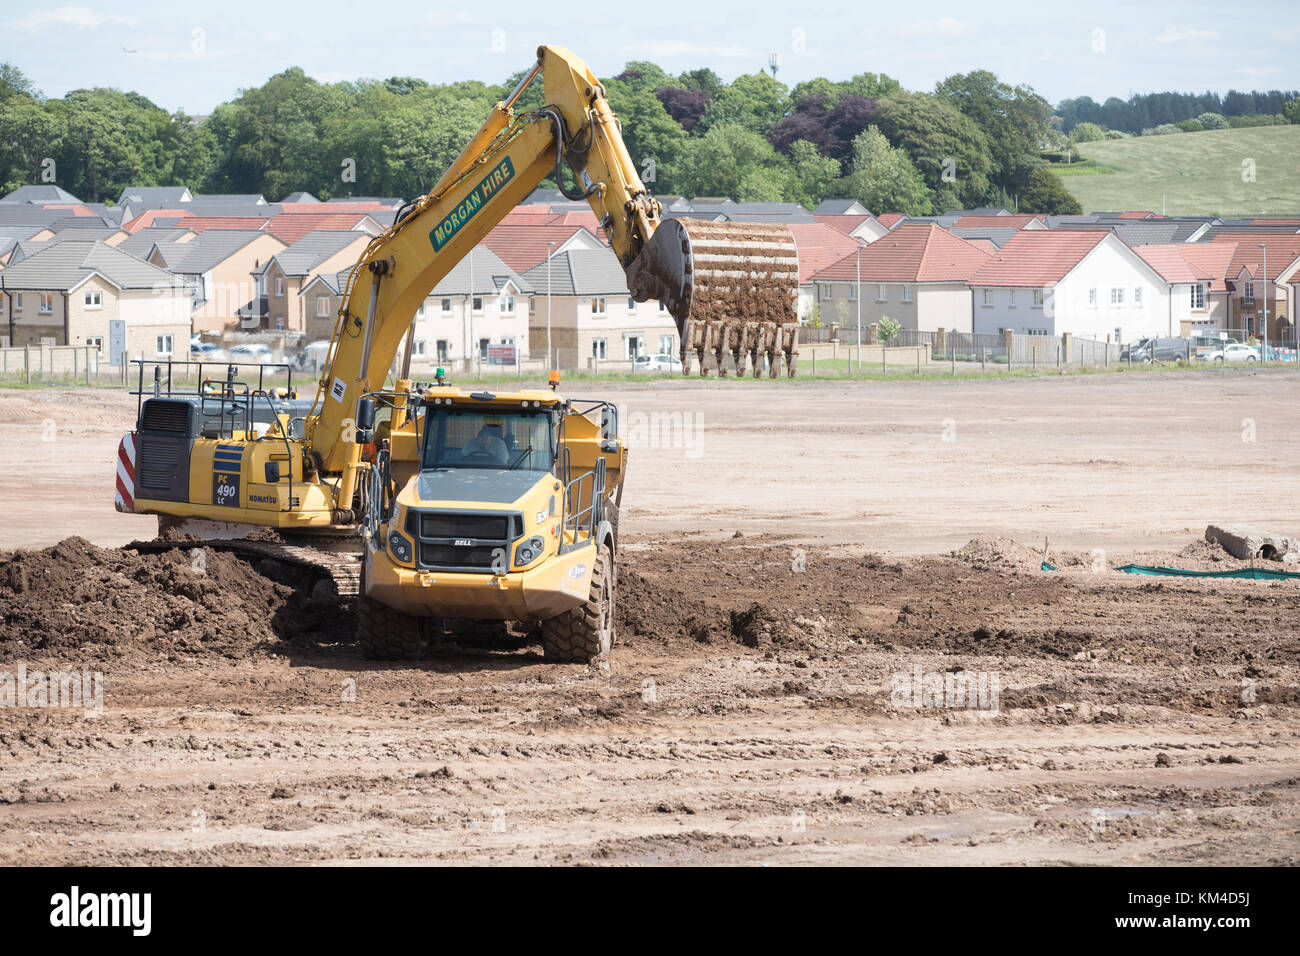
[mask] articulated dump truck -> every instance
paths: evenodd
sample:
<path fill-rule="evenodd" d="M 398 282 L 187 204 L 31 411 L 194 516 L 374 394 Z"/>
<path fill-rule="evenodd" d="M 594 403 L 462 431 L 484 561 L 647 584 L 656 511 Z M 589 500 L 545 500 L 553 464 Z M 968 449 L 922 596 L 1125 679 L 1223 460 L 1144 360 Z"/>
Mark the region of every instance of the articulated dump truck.
<path fill-rule="evenodd" d="M 372 240 L 348 278 L 327 360 L 312 400 L 298 400 L 267 384 L 292 374 L 285 366 L 223 366 L 211 382 L 200 365 L 187 371 L 200 385 L 187 394 L 171 386 L 183 363 L 156 364 L 151 393 L 140 361 L 137 427 L 121 441 L 117 465 L 117 509 L 158 515 L 164 535 L 142 548 L 193 547 L 196 535 L 211 546 L 305 564 L 329 574 L 340 594 L 357 596 L 358 642 L 368 655 L 382 659 L 419 657 L 438 637 L 442 621 L 540 621 L 545 653 L 550 659 L 589 662 L 606 658 L 613 643 L 618 551 L 618 508 L 627 461 L 613 405 L 561 397 L 557 372 L 548 389 L 499 393 L 461 390 L 439 373 L 431 383 L 411 381 L 410 346 L 415 312 L 438 282 L 516 205 L 550 174 L 568 197 L 589 202 L 627 275 L 629 292 L 637 301 L 660 300 L 680 331 L 684 371 L 694 355 L 700 369 L 777 374 L 782 360 L 793 376 L 798 352 L 797 255 L 790 231 L 783 226 L 666 219 L 639 179 L 602 87 L 584 62 L 560 47 L 541 47 L 532 69 L 489 117 L 431 192 L 400 209 L 392 227 Z M 541 75 L 547 106 L 515 114 L 518 97 Z M 571 187 L 561 174 L 566 164 L 575 180 Z M 400 352 L 400 369 L 386 385 Z"/>

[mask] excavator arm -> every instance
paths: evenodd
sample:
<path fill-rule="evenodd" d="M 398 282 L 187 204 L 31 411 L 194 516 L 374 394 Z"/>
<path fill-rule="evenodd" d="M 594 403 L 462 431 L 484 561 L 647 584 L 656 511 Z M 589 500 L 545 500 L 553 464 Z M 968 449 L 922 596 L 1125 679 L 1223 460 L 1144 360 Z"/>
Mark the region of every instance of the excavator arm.
<path fill-rule="evenodd" d="M 789 231 L 783 227 L 732 224 L 663 222 L 661 205 L 646 193 L 601 85 L 584 61 L 561 47 L 542 46 L 536 63 L 506 100 L 500 102 L 433 190 L 401 209 L 393 226 L 374 238 L 351 273 L 337 321 L 333 346 L 308 426 L 309 455 L 320 475 L 339 475 L 337 507 L 347 508 L 356 486 L 359 452 L 348 433 L 360 395 L 381 385 L 422 301 L 510 210 L 552 173 L 567 196 L 587 199 L 626 273 L 633 298 L 661 300 L 678 324 L 686 361 L 689 348 L 698 353 L 703 371 L 705 349 L 715 353 L 720 372 L 725 351 L 732 351 L 734 368 L 743 373 L 745 354 L 752 354 L 757 375 L 759 351 L 768 353 L 774 377 L 783 351 L 792 375 L 796 342 L 797 258 Z M 520 95 L 540 75 L 543 80 L 546 107 L 515 114 Z M 568 165 L 578 185 L 575 192 L 565 188 L 560 167 Z"/>

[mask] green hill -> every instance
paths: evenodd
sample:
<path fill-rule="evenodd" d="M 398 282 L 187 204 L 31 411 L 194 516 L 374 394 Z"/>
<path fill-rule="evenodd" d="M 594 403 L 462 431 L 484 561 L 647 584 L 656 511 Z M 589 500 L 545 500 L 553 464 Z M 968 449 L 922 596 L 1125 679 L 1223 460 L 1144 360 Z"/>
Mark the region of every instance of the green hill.
<path fill-rule="evenodd" d="M 1239 217 L 1264 215 L 1300 215 L 1300 126 L 1294 125 L 1137 137 L 1080 144 L 1078 152 L 1099 165 L 1057 169 L 1065 184 L 1086 211 L 1146 210 L 1173 215 L 1214 214 Z M 1247 158 L 1255 161 L 1255 182 L 1242 182 L 1243 163 Z"/>

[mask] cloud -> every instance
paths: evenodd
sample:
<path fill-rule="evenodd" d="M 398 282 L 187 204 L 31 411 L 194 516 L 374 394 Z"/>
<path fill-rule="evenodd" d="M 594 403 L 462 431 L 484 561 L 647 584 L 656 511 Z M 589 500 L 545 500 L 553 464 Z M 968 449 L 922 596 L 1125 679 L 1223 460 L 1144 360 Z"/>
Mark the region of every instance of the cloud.
<path fill-rule="evenodd" d="M 135 18 L 99 13 L 85 6 L 68 6 L 49 10 L 34 11 L 16 20 L 10 21 L 5 25 L 8 29 L 30 33 L 38 33 L 50 27 L 74 27 L 85 30 L 93 30 L 105 25 L 138 26 L 142 21 Z"/>
<path fill-rule="evenodd" d="M 736 58 L 767 57 L 764 53 L 741 46 L 727 45 L 712 45 L 683 41 L 652 41 L 624 51 L 630 55 L 635 54 L 638 58 L 650 60 L 680 56 Z"/>
<path fill-rule="evenodd" d="M 1205 40 L 1217 38 L 1219 34 L 1211 30 L 1185 28 L 1181 27 L 1169 26 L 1164 32 L 1154 38 L 1156 42 L 1167 43 L 1178 43 L 1190 40 Z"/>
<path fill-rule="evenodd" d="M 970 36 L 978 32 L 979 28 L 951 17 L 944 16 L 937 20 L 920 20 L 907 23 L 896 30 L 897 35 L 907 38 L 958 38 Z"/>

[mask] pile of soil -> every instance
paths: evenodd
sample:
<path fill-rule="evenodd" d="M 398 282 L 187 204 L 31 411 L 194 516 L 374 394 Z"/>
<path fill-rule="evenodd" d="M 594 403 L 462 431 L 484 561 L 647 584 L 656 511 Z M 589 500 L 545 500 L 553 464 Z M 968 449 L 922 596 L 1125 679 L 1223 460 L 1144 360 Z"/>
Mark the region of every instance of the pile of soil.
<path fill-rule="evenodd" d="M 1042 561 L 1042 550 L 1020 544 L 1008 538 L 997 536 L 981 536 L 972 539 L 964 546 L 951 553 L 952 556 L 978 570 L 1040 570 Z"/>
<path fill-rule="evenodd" d="M 102 549 L 77 536 L 49 548 L 0 553 L 0 652 L 9 657 L 22 654 L 73 654 L 82 659 L 148 660 L 216 656 L 235 657 L 279 648 L 286 642 L 331 644 L 351 639 L 353 624 L 350 614 L 327 589 L 315 587 L 322 578 L 312 570 L 269 559 L 250 559 L 209 548 L 186 548 L 150 554 L 127 549 Z"/>

